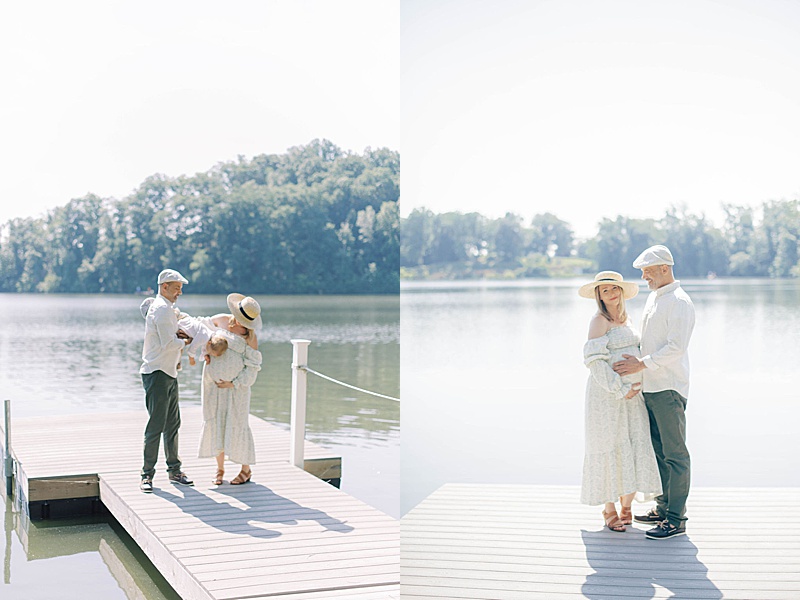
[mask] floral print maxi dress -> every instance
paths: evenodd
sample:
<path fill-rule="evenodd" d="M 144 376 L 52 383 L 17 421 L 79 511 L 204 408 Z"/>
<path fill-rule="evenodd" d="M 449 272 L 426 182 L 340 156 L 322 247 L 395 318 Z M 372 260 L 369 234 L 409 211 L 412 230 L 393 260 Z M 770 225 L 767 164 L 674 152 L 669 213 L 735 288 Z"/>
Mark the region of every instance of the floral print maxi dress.
<path fill-rule="evenodd" d="M 243 338 L 220 328 L 215 333 L 221 332 L 228 341 L 228 349 L 219 357 L 212 356 L 209 364 L 204 365 L 201 385 L 203 414 L 204 420 L 199 448 L 198 457 L 213 457 L 224 451 L 231 461 L 252 466 L 256 462 L 253 436 L 249 424 L 251 385 L 255 382 L 263 358 L 260 352 L 249 347 Z M 232 381 L 234 388 L 218 388 L 215 381 Z"/>
<path fill-rule="evenodd" d="M 625 354 L 640 356 L 639 345 L 640 337 L 630 324 L 613 328 L 601 337 L 589 340 L 584 347 L 584 361 L 590 372 L 586 390 L 585 421 L 586 434 L 581 496 L 581 503 L 592 505 L 614 502 L 622 495 L 639 491 L 645 500 L 661 493 L 661 483 L 651 439 L 648 413 L 641 392 L 629 400 L 624 398 L 633 383 L 642 383 L 641 373 L 621 377 L 612 370 L 611 365 Z"/>

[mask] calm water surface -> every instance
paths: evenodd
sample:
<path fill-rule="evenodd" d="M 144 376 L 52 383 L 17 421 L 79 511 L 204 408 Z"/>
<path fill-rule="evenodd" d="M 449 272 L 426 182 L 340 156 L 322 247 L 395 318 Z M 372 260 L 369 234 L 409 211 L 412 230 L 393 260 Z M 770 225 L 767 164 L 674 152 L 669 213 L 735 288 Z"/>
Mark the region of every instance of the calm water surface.
<path fill-rule="evenodd" d="M 139 373 L 144 324 L 138 307 L 142 297 L 90 295 L 51 296 L 41 295 L 0 295 L 0 308 L 6 324 L 0 331 L 0 399 L 11 398 L 13 418 L 90 412 L 144 410 L 141 380 Z M 265 363 L 252 390 L 251 413 L 288 430 L 290 406 L 292 338 L 310 339 L 309 365 L 316 370 L 346 382 L 399 398 L 399 298 L 382 296 L 358 297 L 259 296 L 264 324 L 258 340 Z M 175 598 L 123 531 L 102 520 L 35 522 L 28 532 L 22 531 L 7 505 L 6 520 L 5 582 L 0 587 L 0 598 L 86 598 L 85 581 L 103 587 L 97 598 Z M 354 392 L 309 375 L 308 390 L 307 438 L 343 455 L 343 490 L 394 517 L 399 517 L 399 403 Z M 200 316 L 226 312 L 225 296 L 192 296 L 188 288 L 177 304 L 184 312 Z M 184 360 L 179 380 L 182 405 L 199 405 L 201 370 Z M 182 448 L 183 453 L 195 452 L 195 448 Z"/>
<path fill-rule="evenodd" d="M 467 482 L 550 484 L 580 484 L 583 453 L 584 390 L 588 372 L 582 361 L 582 349 L 596 304 L 577 295 L 577 289 L 585 280 L 496 283 L 407 283 L 401 288 L 403 425 L 401 513 L 407 512 L 445 482 Z M 688 446 L 692 456 L 693 486 L 800 486 L 800 438 L 797 433 L 800 410 L 800 281 L 750 280 L 683 281 L 695 305 L 697 321 L 689 351 L 692 371 L 687 413 Z M 638 328 L 648 291 L 642 286 L 642 293 L 627 304 L 633 322 Z"/>

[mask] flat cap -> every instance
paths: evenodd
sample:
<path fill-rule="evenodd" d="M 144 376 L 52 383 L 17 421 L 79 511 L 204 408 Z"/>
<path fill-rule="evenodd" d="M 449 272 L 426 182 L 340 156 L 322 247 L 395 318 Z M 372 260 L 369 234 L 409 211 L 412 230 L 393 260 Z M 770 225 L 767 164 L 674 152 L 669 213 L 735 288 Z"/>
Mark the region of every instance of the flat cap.
<path fill-rule="evenodd" d="M 180 282 L 184 284 L 188 284 L 188 280 L 183 277 L 178 271 L 171 269 L 164 269 L 159 273 L 158 280 L 158 285 L 167 282 Z"/>
<path fill-rule="evenodd" d="M 649 266 L 666 265 L 672 266 L 674 263 L 673 257 L 670 251 L 666 246 L 660 245 L 655 245 L 648 248 L 639 255 L 633 263 L 633 267 L 637 269 L 642 269 Z"/>

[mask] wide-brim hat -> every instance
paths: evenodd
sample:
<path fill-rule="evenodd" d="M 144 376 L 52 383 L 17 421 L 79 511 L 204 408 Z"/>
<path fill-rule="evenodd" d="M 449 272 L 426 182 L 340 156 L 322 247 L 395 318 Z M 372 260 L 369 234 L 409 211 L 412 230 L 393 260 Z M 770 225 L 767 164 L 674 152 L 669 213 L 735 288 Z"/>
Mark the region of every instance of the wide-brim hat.
<path fill-rule="evenodd" d="M 259 330 L 262 326 L 261 313 L 260 306 L 256 300 L 251 297 L 236 293 L 232 293 L 227 296 L 227 304 L 230 311 L 238 323 L 249 329 Z"/>
<path fill-rule="evenodd" d="M 628 281 L 624 281 L 623 277 L 620 273 L 612 271 L 602 271 L 595 276 L 594 281 L 583 285 L 578 292 L 581 297 L 591 299 L 595 299 L 595 288 L 602 285 L 615 285 L 619 287 L 623 290 L 623 295 L 626 300 L 633 298 L 639 293 L 639 287 L 637 283 Z"/>

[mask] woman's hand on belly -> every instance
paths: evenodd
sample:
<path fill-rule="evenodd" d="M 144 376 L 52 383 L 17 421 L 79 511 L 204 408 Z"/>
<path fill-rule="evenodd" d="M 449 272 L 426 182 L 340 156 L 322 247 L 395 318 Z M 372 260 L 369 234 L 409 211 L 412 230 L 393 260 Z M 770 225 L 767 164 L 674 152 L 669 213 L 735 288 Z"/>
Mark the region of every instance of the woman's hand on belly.
<path fill-rule="evenodd" d="M 642 384 L 640 383 L 636 383 L 631 386 L 631 387 L 630 391 L 626 394 L 625 398 L 630 399 L 636 396 L 641 390 Z"/>

